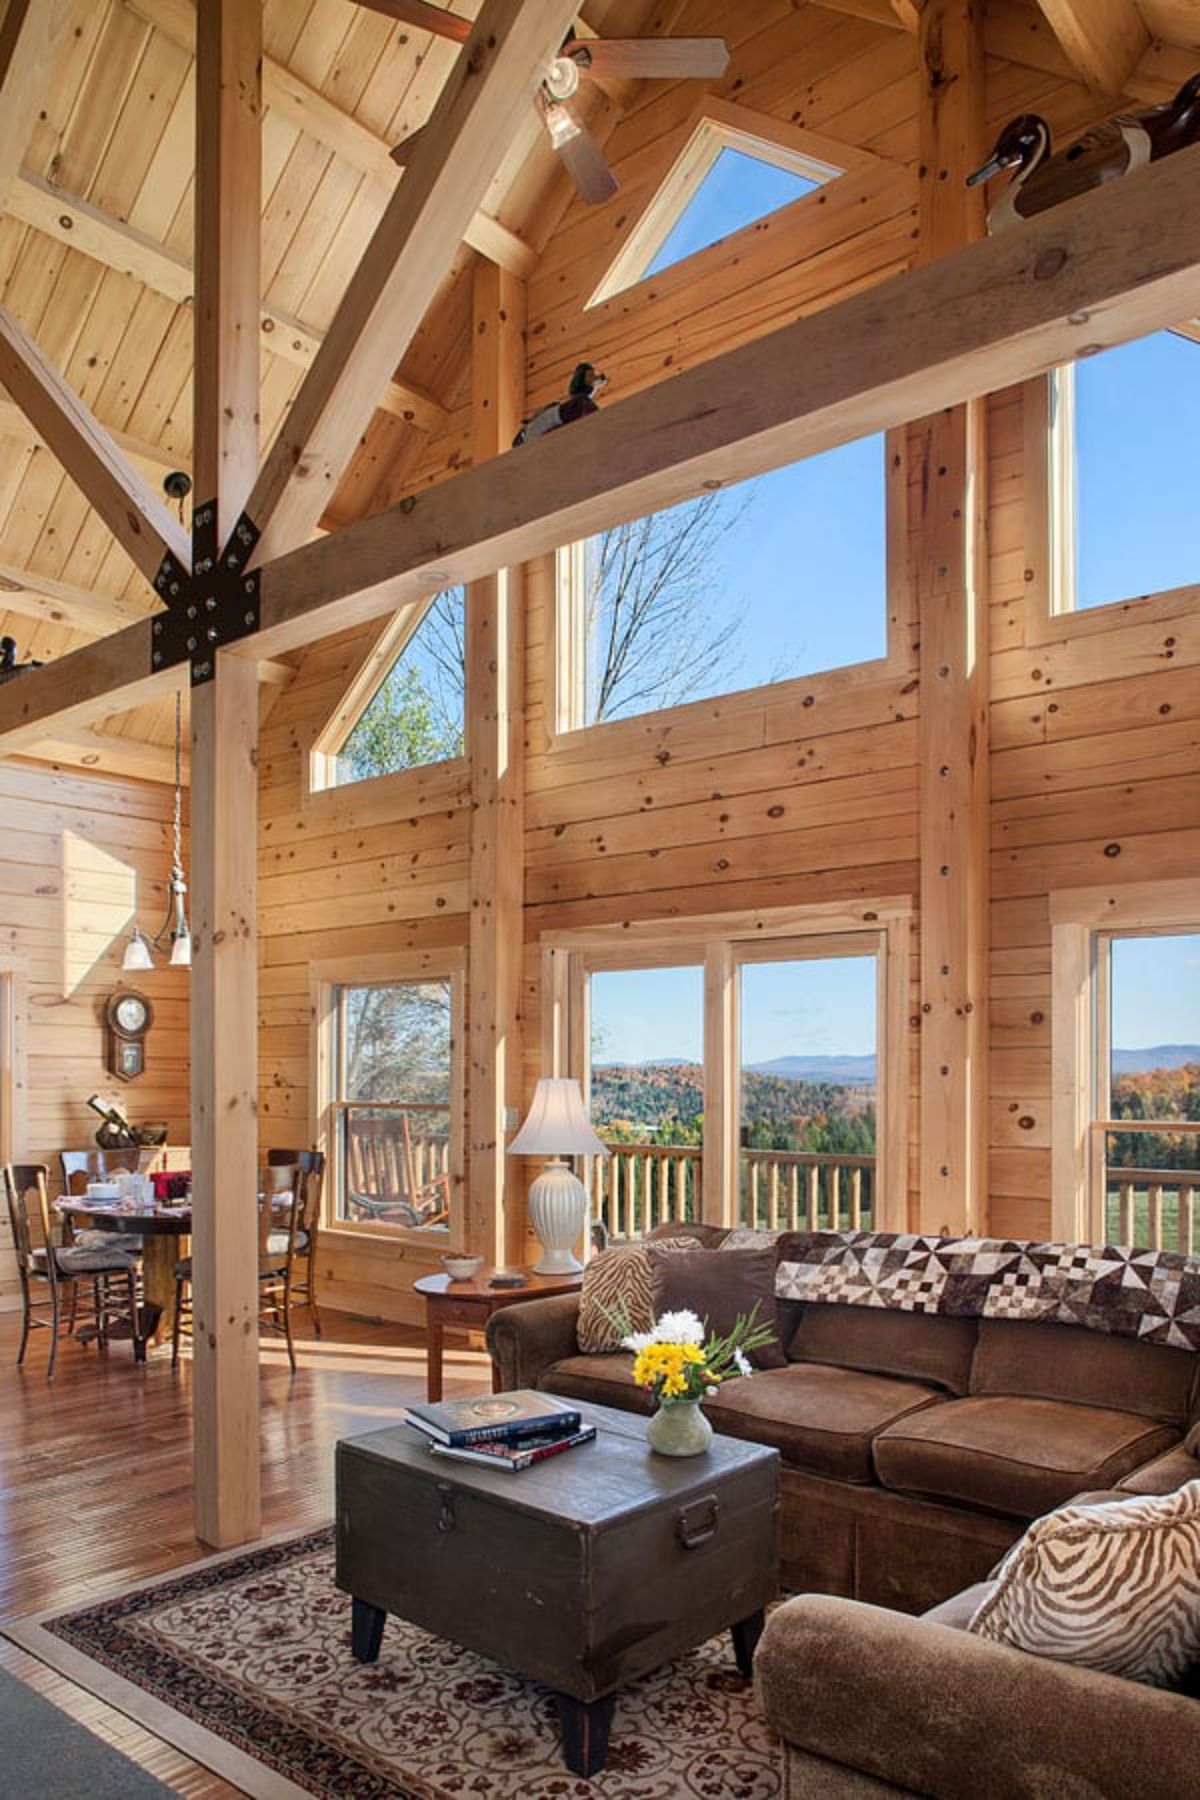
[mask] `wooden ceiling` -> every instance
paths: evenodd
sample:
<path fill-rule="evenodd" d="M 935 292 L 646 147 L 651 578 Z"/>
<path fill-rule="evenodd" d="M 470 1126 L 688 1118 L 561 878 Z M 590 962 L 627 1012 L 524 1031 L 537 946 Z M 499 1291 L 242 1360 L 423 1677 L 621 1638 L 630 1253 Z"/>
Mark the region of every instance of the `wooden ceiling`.
<path fill-rule="evenodd" d="M 158 488 L 166 470 L 190 467 L 192 338 L 193 0 L 44 0 L 64 13 L 67 23 L 44 70 L 28 140 L 14 147 L 0 234 L 1 301 Z M 460 47 L 345 0 L 265 0 L 262 349 L 262 443 L 270 445 L 398 177 L 387 151 L 425 121 Z M 582 209 L 533 119 L 497 175 L 333 502 L 327 528 L 374 511 L 413 483 L 451 472 L 464 439 L 471 265 L 483 253 L 531 278 L 531 317 L 574 242 L 618 232 L 659 114 L 672 117 L 673 84 L 653 81 L 594 93 L 594 128 L 611 143 L 624 191 L 604 209 Z M 582 11 L 601 35 L 725 32 L 732 64 L 712 92 L 819 128 L 833 137 L 909 164 L 916 158 L 914 0 L 745 0 L 736 10 L 712 0 L 595 0 Z M 0 601 L 0 632 L 16 637 L 22 654 L 46 661 L 156 608 L 148 586 L 10 401 L 0 396 Z M 1010 88 L 1028 105 L 1029 69 L 1042 77 L 1035 98 L 1063 130 L 1121 103 L 1162 98 L 1189 69 L 1179 51 L 1200 51 L 1200 0 L 990 0 L 991 101 L 1004 117 Z M 169 699 L 46 744 L 46 756 L 168 779 L 174 712 Z M 845 68 L 846 104 L 818 122 L 802 117 L 814 69 L 824 77 Z M 453 10 L 471 18 L 478 0 L 452 0 Z M 882 83 L 891 103 L 881 112 L 875 92 Z"/>

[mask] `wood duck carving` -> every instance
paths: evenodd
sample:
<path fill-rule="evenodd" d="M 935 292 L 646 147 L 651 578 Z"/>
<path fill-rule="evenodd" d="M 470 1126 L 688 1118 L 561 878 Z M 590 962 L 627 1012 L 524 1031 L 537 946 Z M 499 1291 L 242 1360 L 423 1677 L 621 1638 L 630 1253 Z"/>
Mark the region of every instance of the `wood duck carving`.
<path fill-rule="evenodd" d="M 30 659 L 23 663 L 17 661 L 18 646 L 15 639 L 9 636 L 0 637 L 0 683 L 10 680 L 29 670 L 43 666 L 40 662 Z"/>
<path fill-rule="evenodd" d="M 1005 125 L 987 162 L 967 179 L 970 186 L 989 181 L 1003 170 L 1013 171 L 1012 181 L 988 213 L 988 228 L 992 235 L 1184 147 L 1200 141 L 1200 73 L 1184 84 L 1173 100 L 1138 113 L 1118 115 L 1089 129 L 1063 150 L 1053 154 L 1050 126 L 1037 114 L 1020 115 Z"/>
<path fill-rule="evenodd" d="M 599 410 L 594 396 L 607 383 L 607 377 L 598 373 L 590 363 L 584 362 L 577 366 L 572 376 L 567 397 L 562 402 L 555 402 L 541 408 L 523 423 L 512 443 L 516 447 Z"/>

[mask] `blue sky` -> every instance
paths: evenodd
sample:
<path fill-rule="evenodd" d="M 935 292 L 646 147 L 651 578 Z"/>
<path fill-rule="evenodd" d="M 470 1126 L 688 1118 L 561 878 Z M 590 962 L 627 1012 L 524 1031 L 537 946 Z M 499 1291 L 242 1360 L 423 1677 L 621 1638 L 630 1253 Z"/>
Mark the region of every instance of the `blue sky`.
<path fill-rule="evenodd" d="M 754 1065 L 789 1055 L 873 1054 L 875 1047 L 875 960 L 874 956 L 744 965 L 742 972 L 742 1063 Z M 596 973 L 592 978 L 591 1002 L 596 1061 L 632 1062 L 659 1060 L 703 1061 L 703 969 L 690 967 Z"/>
<path fill-rule="evenodd" d="M 1112 1044 L 1118 1048 L 1140 1048 L 1153 1045 L 1200 1043 L 1200 933 L 1169 936 L 1122 938 L 1113 944 L 1111 989 L 1112 999 Z"/>

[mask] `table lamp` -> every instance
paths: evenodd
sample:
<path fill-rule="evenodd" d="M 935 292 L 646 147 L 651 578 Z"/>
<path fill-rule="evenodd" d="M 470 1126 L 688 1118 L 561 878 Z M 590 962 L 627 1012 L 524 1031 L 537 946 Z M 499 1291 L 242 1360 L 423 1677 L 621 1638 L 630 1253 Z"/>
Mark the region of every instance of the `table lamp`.
<path fill-rule="evenodd" d="M 574 1274 L 582 1267 L 572 1252 L 585 1227 L 588 1205 L 584 1184 L 561 1159 L 567 1155 L 609 1154 L 590 1124 L 578 1080 L 566 1078 L 543 1078 L 538 1081 L 529 1112 L 509 1148 L 511 1154 L 547 1156 L 552 1159 L 531 1186 L 528 1199 L 530 1221 L 544 1251 L 534 1270 L 539 1274 Z"/>

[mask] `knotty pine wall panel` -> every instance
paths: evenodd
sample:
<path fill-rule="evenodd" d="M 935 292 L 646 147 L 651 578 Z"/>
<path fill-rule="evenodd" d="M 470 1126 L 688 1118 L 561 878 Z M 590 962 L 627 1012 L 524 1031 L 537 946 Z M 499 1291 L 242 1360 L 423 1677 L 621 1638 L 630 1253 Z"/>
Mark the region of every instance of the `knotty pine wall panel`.
<path fill-rule="evenodd" d="M 188 974 L 167 966 L 123 976 L 119 966 L 133 917 L 152 932 L 164 918 L 171 853 L 172 791 L 164 786 L 8 760 L 0 765 L 0 813 L 5 827 L 0 846 L 0 971 L 14 971 L 18 986 L 16 1074 L 21 1084 L 14 1103 L 12 1157 L 50 1165 L 52 1194 L 58 1191 L 60 1150 L 92 1145 L 98 1118 L 85 1104 L 89 1093 L 116 1094 L 137 1123 L 166 1122 L 171 1142 L 187 1145 L 190 1136 Z M 147 1041 L 145 1073 L 132 1083 L 117 1082 L 107 1071 L 103 1006 L 111 992 L 128 986 L 145 993 L 155 1011 Z M 0 1307 L 16 1302 L 7 1210 L 0 1222 Z"/>

